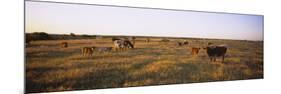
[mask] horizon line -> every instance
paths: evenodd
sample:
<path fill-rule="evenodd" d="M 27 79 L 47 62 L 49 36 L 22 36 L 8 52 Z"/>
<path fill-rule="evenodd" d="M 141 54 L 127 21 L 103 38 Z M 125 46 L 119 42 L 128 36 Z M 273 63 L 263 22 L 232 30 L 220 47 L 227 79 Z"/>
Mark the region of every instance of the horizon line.
<path fill-rule="evenodd" d="M 192 37 L 176 36 L 157 36 L 141 35 L 125 35 L 109 34 L 87 34 L 73 33 L 76 35 L 87 35 L 94 36 L 92 35 L 103 36 L 115 36 L 130 37 L 155 37 L 162 38 L 160 37 L 169 38 L 184 38 L 199 39 L 207 39 L 222 40 L 239 40 L 254 41 L 264 41 L 264 36 L 262 40 L 257 40 L 243 39 L 239 39 L 223 38 L 215 38 L 199 37 Z M 70 33 L 68 34 L 52 33 L 48 33 L 46 34 L 53 35 L 70 35 Z M 31 33 L 29 34 L 36 33 L 34 32 L 25 32 L 25 34 Z M 44 33 L 46 33 L 45 31 Z"/>

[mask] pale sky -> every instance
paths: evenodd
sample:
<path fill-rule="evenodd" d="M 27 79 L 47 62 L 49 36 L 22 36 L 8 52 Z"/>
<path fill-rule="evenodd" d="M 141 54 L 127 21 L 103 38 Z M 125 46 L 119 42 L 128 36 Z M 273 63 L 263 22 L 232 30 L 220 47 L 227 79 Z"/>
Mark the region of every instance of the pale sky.
<path fill-rule="evenodd" d="M 102 35 L 124 35 L 147 36 L 157 36 L 180 37 L 210 38 L 227 39 L 252 40 L 263 40 L 263 16 L 255 15 L 245 15 L 235 14 L 215 13 L 199 12 L 189 11 L 178 11 L 168 10 L 148 9 L 134 8 L 120 7 L 106 6 L 88 5 L 68 4 L 56 3 L 38 2 L 34 2 L 26 1 L 26 22 L 26 32 L 45 32 L 51 34 L 66 34 L 73 33 L 77 34 Z"/>

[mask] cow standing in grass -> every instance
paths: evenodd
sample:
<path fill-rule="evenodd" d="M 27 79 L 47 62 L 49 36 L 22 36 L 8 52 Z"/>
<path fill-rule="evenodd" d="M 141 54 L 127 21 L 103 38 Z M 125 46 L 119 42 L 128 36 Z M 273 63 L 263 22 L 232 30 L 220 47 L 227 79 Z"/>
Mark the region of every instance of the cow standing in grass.
<path fill-rule="evenodd" d="M 181 42 L 177 42 L 177 46 L 182 46 L 184 44 Z"/>
<path fill-rule="evenodd" d="M 96 47 L 83 47 L 81 51 L 82 52 L 82 56 L 92 56 L 93 53 Z"/>
<path fill-rule="evenodd" d="M 188 42 L 188 41 L 179 42 L 179 40 L 176 44 L 179 46 L 182 46 L 190 44 Z"/>
<path fill-rule="evenodd" d="M 210 46 L 206 47 L 207 53 L 209 57 L 211 62 L 214 61 L 215 62 L 216 61 L 216 57 L 222 57 L 222 64 L 224 62 L 224 58 L 227 51 L 227 49 L 226 45 L 208 45 Z"/>
<path fill-rule="evenodd" d="M 184 45 L 188 45 L 190 43 L 188 41 L 184 41 L 183 44 Z"/>
<path fill-rule="evenodd" d="M 68 43 L 66 42 L 62 42 L 61 44 L 61 48 L 67 48 L 68 47 Z"/>
<path fill-rule="evenodd" d="M 114 44 L 115 51 L 119 50 L 123 51 L 121 50 L 125 50 L 129 48 L 134 48 L 134 45 L 128 40 L 116 40 L 115 39 Z"/>
<path fill-rule="evenodd" d="M 192 55 L 198 55 L 199 51 L 200 51 L 200 48 L 194 47 L 192 47 L 191 52 Z"/>

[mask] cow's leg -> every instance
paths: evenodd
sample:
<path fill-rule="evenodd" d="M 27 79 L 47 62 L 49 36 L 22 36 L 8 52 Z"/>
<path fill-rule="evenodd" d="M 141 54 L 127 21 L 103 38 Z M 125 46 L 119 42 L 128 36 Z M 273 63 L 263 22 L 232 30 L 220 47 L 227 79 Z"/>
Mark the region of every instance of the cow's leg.
<path fill-rule="evenodd" d="M 216 56 L 214 56 L 214 62 L 216 62 Z"/>
<path fill-rule="evenodd" d="M 213 59 L 213 56 L 209 56 L 210 60 L 211 63 Z"/>

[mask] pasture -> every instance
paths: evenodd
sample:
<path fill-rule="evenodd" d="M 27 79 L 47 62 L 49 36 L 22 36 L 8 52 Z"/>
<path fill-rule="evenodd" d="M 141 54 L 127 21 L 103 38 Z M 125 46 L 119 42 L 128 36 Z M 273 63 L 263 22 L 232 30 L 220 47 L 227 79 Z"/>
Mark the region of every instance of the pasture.
<path fill-rule="evenodd" d="M 138 86 L 173 84 L 177 84 L 201 82 L 250 79 L 254 79 L 263 78 L 263 42 L 261 41 L 224 40 L 219 40 L 185 39 L 168 39 L 171 41 L 165 42 L 159 42 L 162 38 L 150 38 L 149 42 L 146 42 L 146 38 L 138 38 L 137 36 L 135 43 L 135 48 L 122 51 L 94 52 L 92 56 L 81 56 L 81 48 L 90 46 L 105 47 L 113 47 L 112 38 L 86 39 L 56 40 L 50 40 L 32 41 L 25 49 L 25 56 L 26 60 L 25 64 L 26 78 L 26 88 L 27 92 L 46 92 L 68 90 L 101 89 L 104 88 L 114 88 Z M 227 44 L 228 46 L 224 63 L 220 63 L 221 59 L 219 57 L 216 62 L 210 62 L 210 61 L 205 49 L 200 49 L 198 55 L 191 55 L 191 47 L 205 47 L 208 41 L 217 44 Z M 179 46 L 176 45 L 176 41 L 181 41 L 184 40 L 188 41 L 189 45 Z M 63 42 L 68 42 L 68 47 L 63 48 L 59 45 Z"/>

